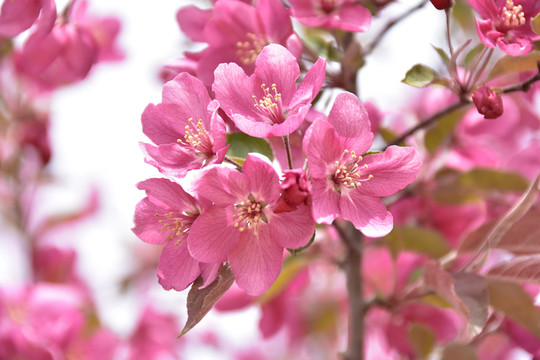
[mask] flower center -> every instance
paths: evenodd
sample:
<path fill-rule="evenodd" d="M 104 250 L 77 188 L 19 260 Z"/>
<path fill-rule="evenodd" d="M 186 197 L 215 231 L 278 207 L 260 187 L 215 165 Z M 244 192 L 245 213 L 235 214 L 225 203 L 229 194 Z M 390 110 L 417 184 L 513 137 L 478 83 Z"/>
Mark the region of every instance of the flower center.
<path fill-rule="evenodd" d="M 194 217 L 189 215 L 185 213 L 180 213 L 170 212 L 162 214 L 156 213 L 154 215 L 158 220 L 161 225 L 161 231 L 167 233 L 166 237 L 168 241 L 169 240 L 177 239 L 175 246 L 178 246 L 187 234 L 191 225 L 194 221 Z"/>
<path fill-rule="evenodd" d="M 259 234 L 258 233 L 258 227 L 261 220 L 264 222 L 268 222 L 267 218 L 263 211 L 263 209 L 268 205 L 262 201 L 257 201 L 252 194 L 249 194 L 248 198 L 246 202 L 242 202 L 234 205 L 236 212 L 232 218 L 234 222 L 234 227 L 237 227 L 240 232 L 253 229 L 255 235 Z"/>
<path fill-rule="evenodd" d="M 340 160 L 335 161 L 335 169 L 333 175 L 331 175 L 331 179 L 334 183 L 335 189 L 339 192 L 341 192 L 341 185 L 352 189 L 361 186 L 362 182 L 370 180 L 374 175 L 364 173 L 368 169 L 368 165 L 359 166 L 357 162 L 362 161 L 362 157 L 356 155 L 354 151 L 350 151 L 346 148 L 343 152 Z"/>
<path fill-rule="evenodd" d="M 339 4 L 338 5 L 338 0 L 319 0 L 320 4 L 320 7 L 323 12 L 329 14 L 336 10 Z"/>
<path fill-rule="evenodd" d="M 256 35 L 252 33 L 246 33 L 247 40 L 243 42 L 239 40 L 236 44 L 237 48 L 237 54 L 239 58 L 243 65 L 250 65 L 255 63 L 257 57 L 265 46 L 269 44 L 269 41 L 261 34 Z"/>
<path fill-rule="evenodd" d="M 276 123 L 281 124 L 284 120 L 283 111 L 283 107 L 281 99 L 281 93 L 278 92 L 276 84 L 272 84 L 271 88 L 272 94 L 269 88 L 263 83 L 261 87 L 263 91 L 263 95 L 262 99 L 257 100 L 257 96 L 252 95 L 254 102 L 254 106 L 261 112 L 264 117 L 269 118 L 274 125 Z"/>
<path fill-rule="evenodd" d="M 526 22 L 525 15 L 522 10 L 522 5 L 514 5 L 513 0 L 506 0 L 506 6 L 502 8 L 501 13 L 501 17 L 502 23 L 505 27 L 510 28 L 514 28 L 525 24 Z"/>
<path fill-rule="evenodd" d="M 210 138 L 210 134 L 204 127 L 202 119 L 199 119 L 195 125 L 193 123 L 193 118 L 188 118 L 189 125 L 185 125 L 185 134 L 183 138 L 177 140 L 177 142 L 189 148 L 187 150 L 189 152 L 190 148 L 194 149 L 197 154 L 201 154 L 209 157 L 213 156 L 212 146 L 212 142 Z"/>

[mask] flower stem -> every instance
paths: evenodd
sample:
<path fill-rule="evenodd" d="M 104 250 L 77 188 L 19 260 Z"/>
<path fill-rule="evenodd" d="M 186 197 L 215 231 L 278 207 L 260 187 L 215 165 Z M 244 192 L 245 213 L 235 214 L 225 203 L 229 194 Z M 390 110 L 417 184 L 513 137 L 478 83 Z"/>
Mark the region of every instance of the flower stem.
<path fill-rule="evenodd" d="M 289 169 L 293 169 L 293 163 L 292 156 L 289 139 L 289 135 L 285 135 L 284 137 L 283 135 L 283 140 L 286 150 Z"/>

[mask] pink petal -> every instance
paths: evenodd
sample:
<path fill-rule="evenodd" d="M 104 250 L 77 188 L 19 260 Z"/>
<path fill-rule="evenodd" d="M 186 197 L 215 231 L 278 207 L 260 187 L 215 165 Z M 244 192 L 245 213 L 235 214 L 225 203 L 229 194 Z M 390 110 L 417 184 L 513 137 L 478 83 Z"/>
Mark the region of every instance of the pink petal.
<path fill-rule="evenodd" d="M 273 214 L 269 221 L 270 229 L 270 238 L 284 248 L 296 249 L 305 246 L 309 241 L 313 235 L 315 228 L 314 220 L 311 215 L 311 207 L 303 205 L 290 212 L 286 212 L 277 214 Z"/>
<path fill-rule="evenodd" d="M 308 71 L 296 91 L 288 107 L 291 109 L 311 103 L 320 90 L 324 82 L 326 66 L 326 59 L 322 58 L 319 58 Z"/>
<path fill-rule="evenodd" d="M 280 194 L 279 181 L 279 177 L 275 170 L 269 162 L 269 160 L 261 155 L 257 154 L 249 154 L 246 159 L 242 168 L 242 172 L 249 180 L 248 190 L 254 195 L 256 199 L 264 199 L 264 201 L 268 203 L 276 201 Z"/>
<path fill-rule="evenodd" d="M 0 37 L 14 37 L 30 27 L 37 18 L 41 9 L 41 4 L 39 0 L 18 0 L 16 1 L 5 1 L 3 2 L 0 14 Z"/>
<path fill-rule="evenodd" d="M 177 143 L 160 145 L 157 147 L 143 143 L 141 145 L 145 155 L 145 162 L 154 166 L 162 173 L 166 175 L 181 178 L 185 176 L 189 170 L 198 169 L 202 167 L 205 158 L 198 156 L 192 151 L 188 151 Z"/>
<path fill-rule="evenodd" d="M 358 191 L 353 190 L 346 193 L 343 193 L 340 198 L 339 205 L 341 212 L 343 218 L 352 222 L 355 227 L 365 235 L 371 237 L 381 237 L 386 235 L 393 229 L 393 219 L 391 213 L 387 211 L 385 206 L 380 198 L 361 195 Z"/>
<path fill-rule="evenodd" d="M 281 268 L 283 252 L 283 248 L 270 238 L 269 230 L 268 226 L 262 225 L 258 227 L 258 236 L 251 231 L 242 234 L 239 241 L 232 249 L 229 255 L 229 261 L 238 286 L 250 295 L 259 295 L 268 289 L 278 276 Z"/>
<path fill-rule="evenodd" d="M 205 37 L 203 31 L 205 26 L 210 19 L 212 14 L 212 10 L 202 10 L 192 5 L 190 6 L 186 6 L 179 9 L 176 15 L 176 19 L 182 32 L 186 34 L 190 39 L 196 42 L 205 42 Z"/>
<path fill-rule="evenodd" d="M 363 182 L 358 189 L 363 195 L 378 196 L 389 196 L 394 194 L 405 187 L 413 181 L 420 170 L 422 165 L 421 158 L 415 149 L 411 147 L 390 146 L 384 153 L 374 154 L 365 156 L 363 161 L 358 165 L 362 166 L 367 165 L 367 168 L 363 170 L 364 173 L 373 175 L 373 178 Z"/>
<path fill-rule="evenodd" d="M 151 202 L 157 206 L 170 209 L 182 209 L 186 211 L 194 211 L 196 208 L 196 203 L 195 199 L 184 191 L 180 185 L 170 180 L 159 178 L 151 178 L 137 184 L 137 188 L 141 190 L 145 190 Z"/>
<path fill-rule="evenodd" d="M 340 216 L 341 214 L 339 206 L 340 200 L 340 194 L 333 188 L 328 179 L 325 178 L 321 179 L 313 179 L 312 209 L 312 214 L 315 221 L 320 224 L 320 223 L 331 224 L 333 220 Z"/>
<path fill-rule="evenodd" d="M 238 240 L 240 233 L 238 229 L 232 226 L 232 218 L 233 212 L 227 209 L 214 206 L 203 212 L 193 223 L 190 229 L 187 241 L 189 251 L 193 257 L 202 262 L 209 263 L 223 262 L 227 260 L 230 250 Z"/>
<path fill-rule="evenodd" d="M 259 16 L 264 28 L 264 33 L 274 42 L 284 44 L 284 42 L 293 32 L 292 24 L 287 11 L 280 0 L 260 0 L 256 7 L 256 11 Z"/>
<path fill-rule="evenodd" d="M 309 128 L 304 138 L 303 144 L 303 148 L 308 160 L 309 170 L 310 175 L 314 178 L 326 178 L 329 166 L 339 159 L 343 150 L 339 138 L 336 134 L 334 128 L 326 121 L 322 120 L 318 120 Z"/>
<path fill-rule="evenodd" d="M 340 9 L 336 17 L 332 19 L 331 23 L 333 27 L 348 31 L 357 32 L 365 32 L 369 29 L 371 22 L 371 14 L 369 10 L 363 6 L 356 4 L 349 3 L 351 4 L 344 4 Z"/>
<path fill-rule="evenodd" d="M 169 241 L 163 249 L 159 260 L 157 274 L 158 274 L 159 282 L 165 290 L 173 289 L 177 291 L 181 291 L 187 288 L 200 275 L 199 262 L 192 258 L 188 251 L 186 241 L 181 241 L 180 244 L 176 245 L 175 241 Z"/>

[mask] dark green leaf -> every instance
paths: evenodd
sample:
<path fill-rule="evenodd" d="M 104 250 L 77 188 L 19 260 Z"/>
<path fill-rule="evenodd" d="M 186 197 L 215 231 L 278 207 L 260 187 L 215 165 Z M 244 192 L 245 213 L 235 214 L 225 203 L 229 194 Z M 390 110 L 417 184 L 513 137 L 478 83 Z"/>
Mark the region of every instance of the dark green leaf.
<path fill-rule="evenodd" d="M 245 159 L 250 152 L 256 152 L 267 156 L 272 162 L 273 158 L 273 153 L 271 148 L 267 141 L 261 138 L 252 137 L 244 133 L 240 132 L 230 133 L 227 136 L 227 142 L 230 146 L 227 152 L 228 156 L 235 158 Z"/>

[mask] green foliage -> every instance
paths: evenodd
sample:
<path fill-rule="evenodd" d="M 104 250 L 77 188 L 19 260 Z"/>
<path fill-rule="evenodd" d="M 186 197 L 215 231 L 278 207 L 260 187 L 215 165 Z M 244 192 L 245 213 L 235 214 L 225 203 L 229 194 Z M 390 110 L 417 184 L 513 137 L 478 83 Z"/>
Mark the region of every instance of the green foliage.
<path fill-rule="evenodd" d="M 230 146 L 227 152 L 228 156 L 232 157 L 233 159 L 243 163 L 243 159 L 245 159 L 250 152 L 257 152 L 262 154 L 268 157 L 272 162 L 273 158 L 273 152 L 268 142 L 262 138 L 258 138 L 252 137 L 244 133 L 238 132 L 227 134 L 227 142 Z"/>
<path fill-rule="evenodd" d="M 400 251 L 407 250 L 422 253 L 436 259 L 446 255 L 451 249 L 441 234 L 435 230 L 419 227 L 409 227 L 395 226 L 391 232 L 383 239 L 387 242 L 393 256 L 396 257 Z"/>
<path fill-rule="evenodd" d="M 531 19 L 531 26 L 533 30 L 536 34 L 540 35 L 540 13 L 535 16 L 535 17 Z"/>
<path fill-rule="evenodd" d="M 463 111 L 456 110 L 444 116 L 433 126 L 428 130 L 426 132 L 424 139 L 424 143 L 427 150 L 432 154 L 441 144 L 452 132 L 459 121 L 463 115 Z"/>
<path fill-rule="evenodd" d="M 416 64 L 406 73 L 405 78 L 401 80 L 402 82 L 415 87 L 421 88 L 429 85 L 433 83 L 438 77 L 437 73 L 429 67 L 421 64 Z"/>
<path fill-rule="evenodd" d="M 497 62 L 493 67 L 491 72 L 488 77 L 490 79 L 503 75 L 515 72 L 519 72 L 532 71 L 537 70 L 537 61 L 540 61 L 540 51 L 535 50 L 530 53 L 526 55 L 518 56 L 514 56 L 506 55 L 500 58 Z"/>
<path fill-rule="evenodd" d="M 410 327 L 407 335 L 408 339 L 416 354 L 418 359 L 423 359 L 427 358 L 432 351 L 434 347 L 435 343 L 435 336 L 431 330 L 431 329 L 424 325 L 417 323 L 413 323 Z"/>

